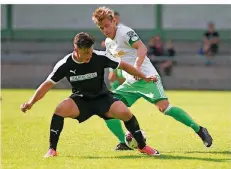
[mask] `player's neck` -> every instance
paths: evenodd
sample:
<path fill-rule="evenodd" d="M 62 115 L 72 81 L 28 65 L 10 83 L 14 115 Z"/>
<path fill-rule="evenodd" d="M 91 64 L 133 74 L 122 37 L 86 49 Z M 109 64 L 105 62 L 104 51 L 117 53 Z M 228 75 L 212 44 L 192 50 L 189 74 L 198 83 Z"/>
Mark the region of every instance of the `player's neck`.
<path fill-rule="evenodd" d="M 78 58 L 78 53 L 75 51 L 73 51 L 72 55 L 72 59 L 77 63 L 82 64 L 80 63 L 84 63 L 84 61 L 80 60 L 79 56 Z"/>
<path fill-rule="evenodd" d="M 116 33 L 118 28 L 116 26 L 115 32 L 113 37 L 109 37 L 110 39 L 114 40 L 116 36 Z"/>

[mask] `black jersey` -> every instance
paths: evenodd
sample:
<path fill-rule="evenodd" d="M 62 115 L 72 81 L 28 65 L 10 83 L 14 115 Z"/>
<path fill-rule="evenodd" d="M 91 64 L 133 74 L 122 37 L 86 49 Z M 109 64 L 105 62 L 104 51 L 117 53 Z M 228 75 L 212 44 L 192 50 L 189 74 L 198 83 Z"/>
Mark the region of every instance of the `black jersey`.
<path fill-rule="evenodd" d="M 73 53 L 69 54 L 66 56 L 55 65 L 53 70 L 47 79 L 54 83 L 58 82 L 65 77 L 67 78 L 67 79 L 70 83 L 72 87 L 72 92 L 76 94 L 80 97 L 93 99 L 98 97 L 109 93 L 109 91 L 106 86 L 104 80 L 104 68 L 110 68 L 108 67 L 115 69 L 119 67 L 120 61 L 120 59 L 114 57 L 108 54 L 104 51 L 98 51 L 94 50 L 92 56 L 91 60 L 87 63 L 80 63 L 73 59 Z"/>

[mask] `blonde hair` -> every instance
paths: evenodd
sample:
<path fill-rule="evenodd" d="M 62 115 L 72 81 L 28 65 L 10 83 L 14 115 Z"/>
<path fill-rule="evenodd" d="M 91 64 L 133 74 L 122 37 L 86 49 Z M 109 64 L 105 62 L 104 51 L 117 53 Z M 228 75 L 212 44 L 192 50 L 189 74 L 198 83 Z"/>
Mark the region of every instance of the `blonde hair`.
<path fill-rule="evenodd" d="M 114 18 L 114 12 L 110 9 L 104 6 L 102 7 L 100 7 L 96 9 L 93 13 L 92 20 L 93 20 L 95 24 L 97 24 L 101 22 L 102 22 L 102 20 L 106 19 L 113 20 Z"/>

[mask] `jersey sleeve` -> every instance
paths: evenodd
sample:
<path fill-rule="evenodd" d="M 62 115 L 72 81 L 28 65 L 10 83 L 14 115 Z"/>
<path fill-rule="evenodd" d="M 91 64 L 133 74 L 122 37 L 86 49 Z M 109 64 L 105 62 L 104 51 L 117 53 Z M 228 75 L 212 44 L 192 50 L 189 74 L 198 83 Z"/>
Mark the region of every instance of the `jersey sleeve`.
<path fill-rule="evenodd" d="M 105 67 L 108 68 L 117 69 L 119 67 L 121 60 L 120 58 L 116 58 L 108 53 L 107 52 L 105 59 Z"/>
<path fill-rule="evenodd" d="M 55 84 L 59 82 L 59 81 L 65 77 L 66 71 L 66 64 L 65 60 L 61 60 L 54 66 L 53 70 L 47 78 L 47 80 L 48 80 Z"/>
<path fill-rule="evenodd" d="M 134 44 L 132 43 L 134 43 L 139 40 L 140 40 L 139 36 L 137 34 L 134 30 L 130 29 L 126 29 L 122 31 L 121 32 L 121 33 L 124 39 L 125 43 L 126 43 L 131 46 Z"/>
<path fill-rule="evenodd" d="M 117 69 L 119 67 L 121 60 L 120 58 L 116 58 L 109 53 L 105 51 L 94 51 L 96 54 L 101 56 L 103 57 L 101 57 L 104 68 L 108 68 Z"/>

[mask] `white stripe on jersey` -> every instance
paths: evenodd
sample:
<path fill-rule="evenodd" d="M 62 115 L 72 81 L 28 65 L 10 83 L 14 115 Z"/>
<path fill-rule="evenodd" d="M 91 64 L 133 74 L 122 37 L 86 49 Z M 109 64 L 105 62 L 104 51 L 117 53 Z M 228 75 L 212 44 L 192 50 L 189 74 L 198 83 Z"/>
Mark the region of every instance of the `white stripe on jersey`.
<path fill-rule="evenodd" d="M 98 55 L 105 56 L 111 60 L 115 62 L 119 63 L 116 69 L 120 66 L 121 59 L 119 58 L 114 57 L 114 56 L 109 53 L 105 51 L 103 51 L 93 50 L 94 53 Z"/>
<path fill-rule="evenodd" d="M 57 84 L 59 82 L 56 82 L 51 79 L 46 78 L 48 79 L 45 81 L 49 81 L 53 83 L 53 84 Z"/>
<path fill-rule="evenodd" d="M 70 56 L 70 54 L 73 54 L 71 53 L 67 55 L 64 57 L 64 58 L 57 62 L 53 69 L 53 70 L 47 78 L 46 80 L 48 80 L 55 84 L 59 82 L 57 82 L 53 81 L 51 78 L 58 69 L 60 67 L 64 64 L 65 64 L 67 60 Z"/>

